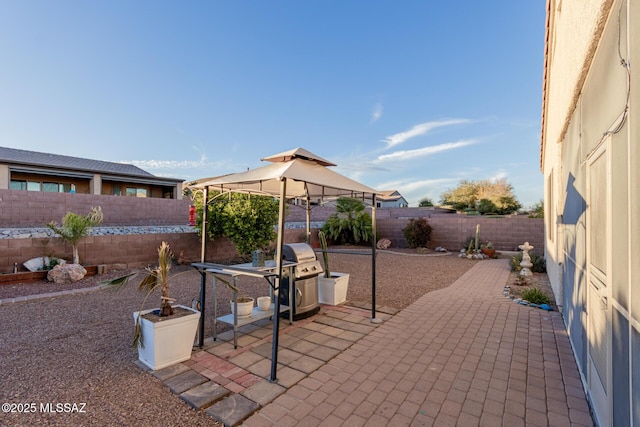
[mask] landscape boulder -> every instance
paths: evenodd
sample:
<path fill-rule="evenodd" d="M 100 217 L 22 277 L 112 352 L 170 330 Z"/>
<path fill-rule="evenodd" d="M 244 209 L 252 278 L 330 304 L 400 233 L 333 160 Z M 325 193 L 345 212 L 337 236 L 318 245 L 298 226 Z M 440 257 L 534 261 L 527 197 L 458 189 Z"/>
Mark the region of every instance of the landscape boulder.
<path fill-rule="evenodd" d="M 44 267 L 48 266 L 54 258 L 52 258 L 48 257 L 41 257 L 33 258 L 23 263 L 24 267 L 28 270 L 32 272 L 38 271 L 44 269 Z M 59 265 L 60 264 L 65 264 L 66 261 L 62 259 L 56 258 Z"/>
<path fill-rule="evenodd" d="M 391 242 L 389 239 L 383 238 L 377 242 L 377 248 L 380 249 L 387 249 L 391 246 Z"/>
<path fill-rule="evenodd" d="M 58 284 L 72 283 L 82 279 L 87 273 L 86 269 L 79 264 L 66 264 L 64 265 L 58 265 L 48 272 L 47 279 L 54 282 Z"/>

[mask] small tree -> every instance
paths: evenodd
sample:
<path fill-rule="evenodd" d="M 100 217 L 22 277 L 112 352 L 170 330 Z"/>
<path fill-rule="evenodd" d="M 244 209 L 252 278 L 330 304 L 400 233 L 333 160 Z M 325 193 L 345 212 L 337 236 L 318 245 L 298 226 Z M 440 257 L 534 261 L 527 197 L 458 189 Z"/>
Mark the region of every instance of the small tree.
<path fill-rule="evenodd" d="M 531 208 L 529 212 L 529 218 L 544 218 L 544 202 L 545 201 L 541 200 L 540 201 L 534 204 Z"/>
<path fill-rule="evenodd" d="M 494 214 L 498 212 L 498 209 L 496 205 L 491 201 L 487 199 L 480 199 L 476 204 L 476 210 L 482 215 L 494 213 Z"/>
<path fill-rule="evenodd" d="M 411 248 L 426 247 L 430 239 L 432 228 L 426 219 L 422 218 L 415 219 L 411 217 L 406 227 L 402 230 L 405 238 L 408 244 Z"/>
<path fill-rule="evenodd" d="M 238 252 L 244 256 L 250 255 L 253 250 L 267 246 L 276 236 L 274 229 L 278 219 L 278 203 L 273 198 L 262 196 L 251 196 L 237 195 L 225 204 L 223 214 L 224 222 L 222 226 L 224 233 L 234 244 Z"/>
<path fill-rule="evenodd" d="M 69 212 L 62 218 L 62 226 L 59 228 L 57 223 L 53 221 L 47 224 L 47 227 L 54 231 L 65 241 L 70 243 L 73 248 L 73 264 L 79 264 L 78 244 L 81 238 L 88 234 L 91 228 L 99 224 L 103 221 L 103 216 L 101 207 L 92 207 L 90 212 L 85 216 L 83 216 Z"/>
<path fill-rule="evenodd" d="M 445 191 L 441 196 L 441 204 L 448 205 L 459 211 L 476 209 L 481 213 L 480 209 L 485 210 L 491 208 L 491 212 L 484 213 L 509 214 L 518 210 L 522 207 L 513 193 L 513 187 L 507 182 L 505 178 L 495 180 L 489 180 L 471 181 L 463 180 L 456 188 Z M 488 202 L 492 203 L 496 209 L 494 209 Z"/>
<path fill-rule="evenodd" d="M 425 197 L 419 201 L 419 207 L 433 207 L 434 205 L 434 204 L 431 198 L 427 197 Z"/>
<path fill-rule="evenodd" d="M 276 236 L 274 229 L 278 221 L 278 202 L 273 197 L 240 194 L 234 193 L 220 196 L 209 201 L 207 205 L 207 224 L 206 233 L 209 240 L 224 236 L 228 237 L 233 242 L 240 256 L 248 256 L 254 250 L 268 245 Z M 198 233 L 202 228 L 202 218 L 203 206 L 202 193 L 197 193 L 193 200 L 198 212 L 197 219 Z"/>

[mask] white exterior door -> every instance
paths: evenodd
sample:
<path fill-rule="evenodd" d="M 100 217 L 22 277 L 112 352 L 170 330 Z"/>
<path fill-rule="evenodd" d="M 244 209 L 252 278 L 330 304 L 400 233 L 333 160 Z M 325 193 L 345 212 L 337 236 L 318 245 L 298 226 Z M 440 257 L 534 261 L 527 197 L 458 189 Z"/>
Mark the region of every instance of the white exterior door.
<path fill-rule="evenodd" d="M 609 272 L 611 248 L 611 194 L 610 163 L 608 149 L 611 139 L 607 139 L 598 150 L 589 157 L 587 164 L 587 300 L 587 340 L 588 344 L 587 379 L 593 405 L 600 425 L 610 425 L 611 415 L 610 411 L 611 369 L 611 290 Z"/>

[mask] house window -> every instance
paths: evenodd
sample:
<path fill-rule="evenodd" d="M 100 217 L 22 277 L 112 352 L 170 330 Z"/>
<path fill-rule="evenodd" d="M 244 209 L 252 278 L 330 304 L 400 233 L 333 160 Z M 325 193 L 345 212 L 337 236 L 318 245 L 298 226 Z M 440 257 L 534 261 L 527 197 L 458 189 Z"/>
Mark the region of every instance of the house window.
<path fill-rule="evenodd" d="M 121 186 L 117 185 L 113 185 L 112 188 L 112 194 L 117 196 L 121 196 L 122 195 L 122 191 Z"/>
<path fill-rule="evenodd" d="M 60 192 L 61 188 L 60 184 L 56 183 L 48 182 L 44 182 L 42 185 L 42 191 L 45 192 Z"/>
<path fill-rule="evenodd" d="M 9 189 L 14 190 L 26 190 L 27 188 L 27 182 L 25 181 L 11 180 Z"/>
<path fill-rule="evenodd" d="M 9 189 L 16 190 L 40 191 L 45 192 L 63 192 L 70 193 L 73 185 L 68 183 L 46 182 L 33 181 L 19 180 L 11 180 L 10 183 Z"/>
<path fill-rule="evenodd" d="M 126 187 L 126 195 L 132 197 L 146 198 L 147 196 L 147 189 L 141 188 Z"/>

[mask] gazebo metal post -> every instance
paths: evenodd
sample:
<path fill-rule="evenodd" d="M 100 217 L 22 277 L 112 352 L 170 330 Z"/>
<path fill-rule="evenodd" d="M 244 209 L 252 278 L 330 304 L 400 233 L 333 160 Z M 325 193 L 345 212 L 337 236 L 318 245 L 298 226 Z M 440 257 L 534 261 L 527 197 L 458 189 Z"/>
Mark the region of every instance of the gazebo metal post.
<path fill-rule="evenodd" d="M 200 301 L 200 307 L 201 315 L 199 321 L 199 339 L 198 344 L 201 349 L 204 344 L 205 310 L 206 288 L 206 274 L 201 272 Z M 202 223 L 201 254 L 201 262 L 204 263 L 206 258 L 206 253 L 207 225 L 208 221 L 207 217 L 208 205 L 208 187 L 205 187 L 203 191 L 203 204 Z"/>
<path fill-rule="evenodd" d="M 278 350 L 280 302 L 280 289 L 282 285 L 283 265 L 283 250 L 284 228 L 286 201 L 286 178 L 281 178 L 280 187 L 279 214 L 276 253 L 276 266 L 277 276 L 275 279 L 277 284 L 276 288 L 277 292 L 274 292 L 275 297 L 274 312 L 272 346 L 272 355 L 270 381 L 275 383 L 276 379 L 277 363 Z M 293 306 L 288 309 L 293 310 Z"/>
<path fill-rule="evenodd" d="M 372 272 L 372 323 L 379 323 L 381 319 L 376 319 L 376 254 L 377 234 L 376 230 L 377 226 L 376 221 L 376 195 L 374 192 L 372 195 L 372 268 L 371 266 Z"/>
<path fill-rule="evenodd" d="M 306 236 L 306 243 L 310 245 L 311 245 L 311 232 L 310 223 L 311 215 L 310 202 L 310 198 L 307 194 L 306 201 L 306 230 L 305 228 Z"/>

